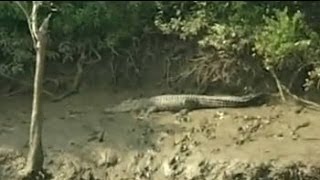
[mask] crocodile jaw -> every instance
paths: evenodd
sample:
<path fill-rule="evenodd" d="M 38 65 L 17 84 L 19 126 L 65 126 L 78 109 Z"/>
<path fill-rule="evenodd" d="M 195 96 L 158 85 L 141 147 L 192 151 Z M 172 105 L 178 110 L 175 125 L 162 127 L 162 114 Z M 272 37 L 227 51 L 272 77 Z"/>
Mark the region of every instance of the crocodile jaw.
<path fill-rule="evenodd" d="M 134 99 L 136 100 L 129 99 L 124 101 L 118 105 L 114 107 L 110 108 L 106 108 L 104 111 L 105 113 L 122 112 L 138 111 L 147 110 L 153 104 L 147 99 Z"/>

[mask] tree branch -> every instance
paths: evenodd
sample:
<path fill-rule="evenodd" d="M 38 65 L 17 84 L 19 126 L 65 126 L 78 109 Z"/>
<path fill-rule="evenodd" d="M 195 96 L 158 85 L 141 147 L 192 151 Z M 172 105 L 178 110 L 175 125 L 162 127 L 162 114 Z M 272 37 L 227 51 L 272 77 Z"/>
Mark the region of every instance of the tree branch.
<path fill-rule="evenodd" d="M 311 101 L 301 98 L 294 94 L 290 92 L 290 91 L 285 85 L 281 84 L 282 87 L 285 92 L 289 95 L 295 100 L 298 102 L 299 102 L 312 107 L 317 109 L 318 111 L 320 107 L 320 104 L 319 104 L 315 102 Z"/>
<path fill-rule="evenodd" d="M 49 21 L 52 15 L 52 13 L 50 13 L 44 20 L 39 29 L 39 33 L 42 35 L 46 33 L 47 33 L 48 28 L 49 24 Z"/>
<path fill-rule="evenodd" d="M 33 6 L 31 14 L 31 26 L 32 32 L 34 36 L 35 40 L 35 42 L 38 42 L 39 38 L 38 40 L 39 37 L 38 36 L 38 27 L 37 29 L 38 25 L 37 19 L 38 15 L 37 17 L 38 14 L 37 13 L 38 9 L 42 3 L 42 1 L 33 1 Z"/>
<path fill-rule="evenodd" d="M 269 71 L 274 79 L 276 83 L 276 85 L 278 89 L 280 96 L 283 102 L 284 102 L 286 101 L 283 91 L 280 80 L 279 80 L 278 76 L 277 76 L 275 71 L 273 71 L 275 70 L 271 68 Z"/>
<path fill-rule="evenodd" d="M 36 44 L 36 38 L 31 25 L 32 24 L 31 21 L 30 16 L 27 11 L 22 5 L 20 1 L 14 1 L 14 4 L 15 2 L 20 9 L 21 9 L 25 16 L 27 20 L 29 30 L 32 38 L 33 44 Z"/>
<path fill-rule="evenodd" d="M 88 65 L 98 63 L 102 59 L 100 54 L 99 54 L 95 48 L 91 47 L 90 48 L 91 52 L 95 54 L 97 58 L 95 60 L 87 61 L 83 62 L 83 64 Z"/>

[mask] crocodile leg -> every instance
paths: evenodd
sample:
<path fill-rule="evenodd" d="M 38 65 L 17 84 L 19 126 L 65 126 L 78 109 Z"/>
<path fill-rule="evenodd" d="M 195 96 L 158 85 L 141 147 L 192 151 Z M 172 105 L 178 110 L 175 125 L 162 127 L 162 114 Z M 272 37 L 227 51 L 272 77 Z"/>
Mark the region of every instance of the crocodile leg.
<path fill-rule="evenodd" d="M 186 99 L 184 102 L 184 108 L 180 110 L 179 111 L 176 115 L 176 119 L 180 121 L 180 120 L 185 118 L 189 112 L 195 109 L 200 106 L 200 104 L 198 100 L 192 99 Z"/>
<path fill-rule="evenodd" d="M 155 106 L 151 106 L 149 107 L 145 110 L 141 111 L 138 116 L 138 119 L 143 120 L 147 119 L 149 118 L 151 113 L 155 112 L 157 109 L 157 107 Z"/>

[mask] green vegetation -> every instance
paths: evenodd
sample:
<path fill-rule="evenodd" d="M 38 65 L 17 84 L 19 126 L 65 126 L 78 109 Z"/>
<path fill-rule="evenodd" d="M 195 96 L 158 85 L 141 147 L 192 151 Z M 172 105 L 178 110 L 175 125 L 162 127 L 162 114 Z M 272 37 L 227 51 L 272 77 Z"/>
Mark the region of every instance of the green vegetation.
<path fill-rule="evenodd" d="M 140 79 L 150 60 L 163 61 L 167 67 L 165 76 L 168 84 L 173 81 L 194 83 L 203 90 L 209 90 L 213 86 L 222 86 L 235 88 L 241 90 L 245 88 L 253 90 L 262 89 L 270 86 L 281 92 L 283 87 L 293 91 L 303 86 L 307 89 L 317 89 L 320 69 L 317 65 L 320 51 L 319 40 L 320 27 L 316 18 L 320 13 L 317 9 L 319 2 L 270 2 L 266 1 L 256 2 L 202 2 L 192 1 L 170 2 L 85 2 L 81 1 L 73 2 L 55 2 L 58 10 L 50 23 L 49 45 L 47 55 L 49 63 L 55 63 L 63 66 L 70 65 L 79 71 L 76 76 L 81 74 L 85 65 L 100 63 L 112 64 L 105 69 L 111 72 L 113 83 L 129 80 L 118 78 L 127 73 L 127 77 Z M 34 72 L 34 58 L 35 54 L 24 14 L 13 2 L 3 2 L 0 6 L 0 57 L 0 77 L 4 77 L 32 79 Z M 47 14 L 46 8 L 43 8 L 43 14 Z M 31 6 L 30 2 L 23 2 Z M 185 55 L 186 51 L 192 54 Z"/>

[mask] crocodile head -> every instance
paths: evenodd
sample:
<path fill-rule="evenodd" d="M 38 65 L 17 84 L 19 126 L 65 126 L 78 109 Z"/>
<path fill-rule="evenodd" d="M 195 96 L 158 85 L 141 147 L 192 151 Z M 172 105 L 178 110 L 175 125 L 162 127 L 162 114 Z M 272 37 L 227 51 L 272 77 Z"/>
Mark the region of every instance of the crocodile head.
<path fill-rule="evenodd" d="M 114 107 L 105 109 L 105 112 L 122 112 L 137 111 L 145 109 L 147 109 L 150 105 L 149 101 L 146 99 L 129 99 L 124 101 L 123 101 L 119 104 Z"/>

